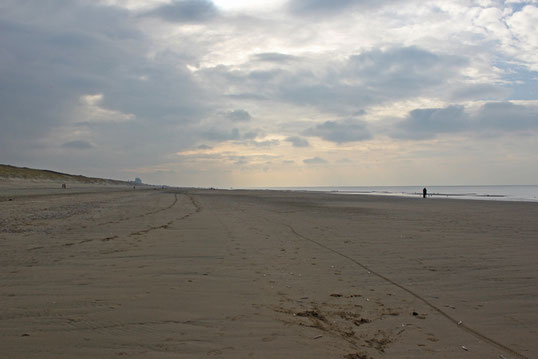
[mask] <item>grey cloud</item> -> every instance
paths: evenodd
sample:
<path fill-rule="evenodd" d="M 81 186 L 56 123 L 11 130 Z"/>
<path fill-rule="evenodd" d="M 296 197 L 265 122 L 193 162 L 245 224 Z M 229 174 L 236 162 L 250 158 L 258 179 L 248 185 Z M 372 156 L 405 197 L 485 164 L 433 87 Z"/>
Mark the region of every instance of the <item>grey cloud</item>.
<path fill-rule="evenodd" d="M 260 135 L 258 131 L 252 130 L 250 131 L 248 131 L 241 136 L 244 139 L 254 139 Z"/>
<path fill-rule="evenodd" d="M 358 81 L 365 87 L 370 87 L 380 96 L 389 96 L 393 98 L 401 91 L 404 95 L 420 93 L 422 89 L 431 87 L 442 83 L 468 63 L 468 61 L 462 57 L 454 55 L 438 54 L 416 47 L 397 47 L 386 50 L 374 50 L 350 57 L 341 76 L 353 80 Z"/>
<path fill-rule="evenodd" d="M 289 79 L 281 84 L 280 91 L 281 99 L 301 104 L 310 104 L 332 112 L 336 112 L 344 110 L 350 113 L 355 113 L 370 105 L 412 97 L 425 93 L 435 93 L 435 89 L 443 85 L 463 67 L 468 64 L 466 60 L 458 56 L 439 54 L 415 47 L 396 47 L 385 50 L 373 50 L 356 55 L 350 56 L 346 62 L 333 67 L 332 71 L 322 77 L 318 77 L 309 72 L 297 73 L 284 78 Z"/>
<path fill-rule="evenodd" d="M 329 141 L 339 143 L 369 140 L 372 136 L 369 130 L 366 122 L 358 120 L 350 120 L 332 121 L 327 121 L 314 127 L 308 129 L 304 131 L 304 134 L 310 136 L 317 136 Z"/>
<path fill-rule="evenodd" d="M 270 99 L 266 96 L 251 93 L 241 92 L 242 93 L 237 93 L 227 94 L 223 96 L 236 100 L 243 100 L 247 101 L 251 100 L 260 101 L 265 101 Z"/>
<path fill-rule="evenodd" d="M 445 108 L 438 108 L 416 109 L 409 113 L 406 119 L 396 124 L 395 128 L 391 135 L 396 138 L 413 139 L 424 139 L 431 138 L 443 133 L 458 132 L 467 129 L 468 125 L 468 118 L 462 106 L 449 106 Z"/>
<path fill-rule="evenodd" d="M 253 59 L 256 61 L 275 63 L 284 63 L 297 59 L 295 56 L 279 53 L 261 53 L 253 55 Z"/>
<path fill-rule="evenodd" d="M 497 133 L 497 134 L 520 131 L 538 130 L 538 107 L 520 105 L 509 102 L 490 102 L 484 104 L 475 114 L 468 114 L 463 107 L 454 105 L 443 108 L 416 109 L 410 112 L 405 119 L 396 123 L 394 127 L 389 131 L 392 137 L 403 139 L 413 139 L 417 140 L 433 138 L 443 134 L 452 133 L 467 132 L 479 135 Z"/>
<path fill-rule="evenodd" d="M 202 144 L 198 146 L 197 149 L 205 150 L 209 150 L 213 148 L 213 147 L 208 145 Z"/>
<path fill-rule="evenodd" d="M 228 128 L 212 127 L 208 129 L 198 129 L 193 131 L 192 135 L 196 138 L 200 138 L 208 140 L 217 142 L 226 141 L 244 141 L 252 144 L 257 137 L 263 137 L 259 131 L 255 130 L 250 130 L 242 132 L 237 128 L 228 129 Z"/>
<path fill-rule="evenodd" d="M 0 134 L 0 148 L 5 142 L 2 137 L 21 138 L 30 141 L 45 137 L 52 128 L 65 120 L 65 115 L 78 101 L 78 97 L 85 93 L 95 93 L 100 84 L 106 83 L 111 64 L 126 55 L 126 49 L 121 44 L 122 40 L 138 38 L 137 32 L 129 28 L 123 20 L 125 13 L 115 9 L 103 10 L 90 6 L 77 5 L 64 1 L 35 1 L 17 2 L 13 1 L 6 9 L 18 9 L 11 12 L 0 11 L 0 41 L 3 50 L 0 59 L 0 106 L 2 110 L 2 130 Z M 107 21 L 114 23 L 118 33 L 118 46 L 114 46 L 105 33 L 94 30 L 105 26 Z M 57 21 L 45 22 L 32 22 L 32 18 L 49 18 Z M 64 11 L 73 15 L 68 17 L 58 15 Z M 66 32 L 62 25 L 71 30 Z M 95 54 L 101 54 L 96 61 Z"/>
<path fill-rule="evenodd" d="M 256 147 L 269 147 L 276 146 L 280 144 L 280 141 L 275 139 L 273 140 L 258 141 L 252 140 L 247 143 Z"/>
<path fill-rule="evenodd" d="M 242 109 L 238 109 L 238 110 L 231 111 L 226 113 L 226 117 L 230 120 L 234 122 L 246 122 L 251 121 L 252 117 L 247 111 Z"/>
<path fill-rule="evenodd" d="M 298 14 L 311 13 L 317 13 L 321 12 L 324 13 L 336 11 L 351 7 L 357 1 L 353 0 L 291 0 L 289 3 L 289 7 L 291 11 Z"/>
<path fill-rule="evenodd" d="M 236 165 L 254 164 L 252 162 L 258 162 L 262 161 L 266 164 L 272 163 L 270 162 L 278 156 L 261 154 L 262 155 L 233 155 L 225 153 L 219 154 L 213 154 L 209 156 L 206 155 L 202 156 L 197 155 L 191 158 L 205 158 L 212 159 L 229 161 Z M 255 166 L 259 168 L 258 164 L 253 166 Z"/>
<path fill-rule="evenodd" d="M 357 86 L 352 86 L 345 84 L 335 84 L 333 85 L 325 83 L 323 79 L 318 79 L 313 83 L 307 79 L 299 77 L 295 82 L 291 78 L 280 85 L 276 95 L 281 100 L 303 106 L 314 106 L 320 108 L 321 110 L 338 114 L 345 114 L 353 111 L 356 106 L 362 107 L 367 104 L 375 103 L 378 100 L 372 94 Z"/>
<path fill-rule="evenodd" d="M 510 91 L 506 88 L 495 85 L 482 83 L 483 84 L 466 84 L 458 87 L 454 89 L 450 95 L 450 98 L 455 101 L 459 101 L 480 100 L 488 99 L 492 100 L 503 99 L 509 95 Z"/>
<path fill-rule="evenodd" d="M 276 80 L 278 80 L 279 76 L 283 75 L 284 72 L 280 70 L 276 69 L 272 69 L 268 70 L 257 70 L 249 72 L 247 76 L 247 79 L 252 82 L 263 83 L 267 83 L 268 85 Z"/>
<path fill-rule="evenodd" d="M 285 141 L 292 143 L 293 147 L 307 147 L 310 145 L 308 141 L 308 140 L 305 139 L 297 136 L 286 137 Z"/>
<path fill-rule="evenodd" d="M 212 2 L 208 0 L 176 0 L 171 3 L 163 5 L 146 13 L 142 14 L 145 16 L 154 16 L 170 22 L 185 23 L 203 22 L 212 19 L 218 15 L 218 10 Z"/>
<path fill-rule="evenodd" d="M 311 106 L 343 117 L 362 112 L 368 106 L 424 95 L 443 96 L 450 85 L 468 63 L 463 57 L 451 55 L 434 53 L 417 47 L 396 47 L 383 50 L 372 50 L 351 56 L 345 61 L 330 59 L 299 57 L 292 64 L 264 70 L 241 70 L 220 66 L 198 72 L 208 83 L 221 84 L 227 88 L 234 87 L 234 92 L 226 95 L 237 99 L 264 100 L 277 100 L 301 106 Z"/>
<path fill-rule="evenodd" d="M 208 140 L 220 142 L 220 141 L 237 140 L 241 139 L 239 129 L 235 128 L 228 130 L 224 130 L 213 128 L 201 133 L 201 137 Z"/>
<path fill-rule="evenodd" d="M 62 147 L 66 148 L 83 149 L 89 149 L 94 147 L 91 143 L 83 140 L 77 140 L 73 141 L 70 141 L 63 144 Z"/>
<path fill-rule="evenodd" d="M 151 47 L 150 39 L 141 33 L 129 12 L 116 7 L 99 6 L 96 2 L 77 2 L 61 0 L 37 1 L 6 1 L 2 3 L 8 11 L 0 11 L 0 41 L 2 48 L 0 59 L 0 106 L 1 110 L 0 152 L 6 157 L 29 163 L 33 160 L 41 166 L 61 167 L 70 166 L 75 169 L 82 164 L 75 157 L 49 156 L 46 139 L 56 137 L 57 129 L 80 125 L 103 145 L 94 150 L 95 158 L 87 159 L 89 167 L 116 168 L 118 162 L 127 165 L 156 164 L 165 154 L 191 147 L 200 140 L 187 131 L 190 124 L 215 112 L 207 100 L 208 90 L 201 88 L 182 64 L 189 63 L 198 50 L 183 46 L 184 56 L 174 56 L 160 52 L 150 59 L 146 55 Z M 132 114 L 134 120 L 127 124 L 88 123 L 77 115 L 81 96 L 103 93 L 103 101 L 98 105 L 108 110 Z"/>
<path fill-rule="evenodd" d="M 519 105 L 509 102 L 491 102 L 483 105 L 478 114 L 477 115 L 478 126 L 482 129 L 491 129 L 503 131 L 514 131 L 538 129 L 538 107 L 535 107 Z"/>
<path fill-rule="evenodd" d="M 292 0 L 288 2 L 288 7 L 291 12 L 297 15 L 318 15 L 325 16 L 336 13 L 355 8 L 363 10 L 369 10 L 383 6 L 392 3 L 400 1 L 401 0 Z"/>
<path fill-rule="evenodd" d="M 306 164 L 324 164 L 328 162 L 324 159 L 319 157 L 315 157 L 313 158 L 305 159 L 302 161 Z"/>

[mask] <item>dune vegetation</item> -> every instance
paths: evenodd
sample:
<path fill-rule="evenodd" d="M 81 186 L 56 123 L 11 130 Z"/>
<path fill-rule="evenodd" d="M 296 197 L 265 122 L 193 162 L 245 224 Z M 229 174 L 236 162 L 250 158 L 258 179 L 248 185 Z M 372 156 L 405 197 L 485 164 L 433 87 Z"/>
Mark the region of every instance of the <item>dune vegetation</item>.
<path fill-rule="evenodd" d="M 32 180 L 75 182 L 91 184 L 126 184 L 127 182 L 123 181 L 108 179 L 89 177 L 69 174 L 48 170 L 44 170 L 0 164 L 0 178 L 14 178 Z"/>

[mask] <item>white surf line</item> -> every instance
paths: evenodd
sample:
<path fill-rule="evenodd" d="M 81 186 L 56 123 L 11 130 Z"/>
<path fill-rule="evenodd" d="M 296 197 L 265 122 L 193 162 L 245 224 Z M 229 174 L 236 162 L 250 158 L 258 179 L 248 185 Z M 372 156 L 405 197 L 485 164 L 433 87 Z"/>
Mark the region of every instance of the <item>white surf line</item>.
<path fill-rule="evenodd" d="M 317 241 L 298 233 L 291 225 L 285 223 L 281 223 L 287 227 L 298 237 L 313 243 L 346 259 L 358 265 L 370 273 L 399 288 L 421 301 L 447 319 L 458 327 L 468 332 L 487 343 L 496 347 L 504 351 L 508 354 L 515 356 L 522 359 L 530 359 L 505 345 L 495 340 L 490 338 L 465 324 L 460 320 L 456 319 L 429 301 L 418 294 L 400 284 L 381 274 L 371 269 L 367 266 L 361 263 L 355 259 L 347 255 L 329 247 Z"/>

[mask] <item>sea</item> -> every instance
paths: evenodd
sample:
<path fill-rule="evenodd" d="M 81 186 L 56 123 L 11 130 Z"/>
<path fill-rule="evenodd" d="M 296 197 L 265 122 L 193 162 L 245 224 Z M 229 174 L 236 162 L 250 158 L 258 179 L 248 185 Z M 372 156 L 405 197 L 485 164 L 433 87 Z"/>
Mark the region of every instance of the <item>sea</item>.
<path fill-rule="evenodd" d="M 489 200 L 500 201 L 538 202 L 538 185 L 476 185 L 470 186 L 458 185 L 456 186 L 425 186 L 427 188 L 428 198 L 443 199 Z M 319 191 L 340 194 L 373 195 L 407 197 L 421 197 L 424 186 L 338 186 L 333 187 L 329 186 L 322 186 L 318 187 L 258 187 L 255 189 L 278 190 L 303 191 Z"/>

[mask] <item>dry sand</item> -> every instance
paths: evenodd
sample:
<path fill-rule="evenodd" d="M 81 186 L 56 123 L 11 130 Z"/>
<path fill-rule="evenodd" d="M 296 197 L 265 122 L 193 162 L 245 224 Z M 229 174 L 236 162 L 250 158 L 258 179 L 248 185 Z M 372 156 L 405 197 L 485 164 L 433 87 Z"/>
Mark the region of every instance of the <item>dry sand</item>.
<path fill-rule="evenodd" d="M 430 199 L 417 199 L 292 192 L 195 190 L 134 190 L 130 189 L 13 191 L 13 187 L 0 191 L 0 357 L 5 358 L 115 358 L 119 356 L 145 358 L 530 358 L 538 358 L 538 203 L 520 203 Z"/>

